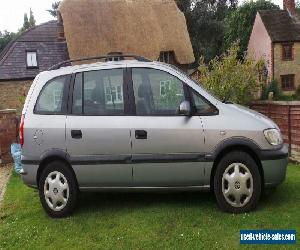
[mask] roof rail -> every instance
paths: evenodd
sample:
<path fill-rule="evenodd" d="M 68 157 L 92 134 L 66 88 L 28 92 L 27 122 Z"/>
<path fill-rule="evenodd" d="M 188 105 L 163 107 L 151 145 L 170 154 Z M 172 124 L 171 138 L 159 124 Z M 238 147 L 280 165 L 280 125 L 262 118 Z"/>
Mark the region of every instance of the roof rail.
<path fill-rule="evenodd" d="M 108 55 L 102 56 L 88 57 L 75 59 L 63 61 L 59 63 L 54 65 L 48 69 L 48 71 L 53 70 L 59 69 L 60 68 L 68 63 L 86 61 L 91 60 L 95 60 L 99 59 L 100 60 L 102 59 L 111 60 L 115 58 L 119 59 L 120 60 L 124 60 L 125 56 L 127 58 L 133 58 L 138 61 L 143 62 L 150 62 L 152 61 L 148 59 L 141 56 L 139 56 L 131 54 L 110 54 Z"/>

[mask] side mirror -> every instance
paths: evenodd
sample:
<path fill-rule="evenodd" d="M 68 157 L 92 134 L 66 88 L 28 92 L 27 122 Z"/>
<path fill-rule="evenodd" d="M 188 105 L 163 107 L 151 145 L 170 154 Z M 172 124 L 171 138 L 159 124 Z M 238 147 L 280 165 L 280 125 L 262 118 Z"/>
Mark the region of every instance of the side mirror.
<path fill-rule="evenodd" d="M 190 102 L 186 101 L 184 101 L 180 104 L 179 109 L 179 114 L 181 115 L 190 116 L 191 114 L 191 107 Z"/>

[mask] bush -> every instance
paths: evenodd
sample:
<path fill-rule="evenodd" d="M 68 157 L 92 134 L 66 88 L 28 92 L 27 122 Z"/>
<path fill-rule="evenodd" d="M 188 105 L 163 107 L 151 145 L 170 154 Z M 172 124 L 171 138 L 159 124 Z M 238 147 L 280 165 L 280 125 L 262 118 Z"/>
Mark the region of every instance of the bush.
<path fill-rule="evenodd" d="M 239 44 L 235 43 L 225 54 L 210 61 L 209 65 L 205 65 L 203 59 L 201 59 L 201 63 L 199 69 L 201 73 L 201 82 L 206 89 L 216 95 L 222 100 L 230 101 L 241 104 L 249 104 L 253 99 L 253 95 L 256 88 L 262 84 L 259 79 L 259 72 L 261 72 L 263 66 L 262 62 L 255 64 L 253 60 L 245 57 L 243 61 L 238 59 Z"/>
<path fill-rule="evenodd" d="M 263 85 L 262 90 L 262 95 L 261 99 L 264 100 L 268 100 L 269 93 L 272 92 L 273 92 L 273 100 L 278 101 L 289 101 L 300 100 L 300 87 L 299 85 L 294 95 L 287 95 L 283 94 L 282 90 L 278 87 L 278 84 L 276 80 L 272 80 L 268 85 Z"/>
<path fill-rule="evenodd" d="M 300 85 L 299 85 L 296 90 L 295 94 L 293 96 L 295 100 L 300 100 Z"/>

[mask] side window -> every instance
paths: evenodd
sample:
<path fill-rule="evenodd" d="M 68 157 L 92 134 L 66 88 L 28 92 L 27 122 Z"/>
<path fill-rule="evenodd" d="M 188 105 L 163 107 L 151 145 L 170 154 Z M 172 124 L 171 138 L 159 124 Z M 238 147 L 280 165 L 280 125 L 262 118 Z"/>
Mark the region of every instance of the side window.
<path fill-rule="evenodd" d="M 179 79 L 168 73 L 163 71 L 153 69 L 141 68 L 132 68 L 132 74 L 134 93 L 135 98 L 136 110 L 137 115 L 177 115 L 179 106 L 181 102 L 185 100 L 184 92 L 182 83 Z"/>
<path fill-rule="evenodd" d="M 36 104 L 35 111 L 37 113 L 57 114 L 61 114 L 63 111 L 63 100 L 64 88 L 67 77 L 68 76 L 63 76 L 65 77 L 59 77 L 52 80 L 48 82 L 42 90 L 39 96 L 38 100 Z"/>
<path fill-rule="evenodd" d="M 195 114 L 201 115 L 205 115 L 216 114 L 217 111 L 215 107 L 209 103 L 208 102 L 207 100 L 194 90 L 190 88 L 190 90 L 192 101 L 194 107 L 193 107 Z"/>
<path fill-rule="evenodd" d="M 81 73 L 76 74 L 74 87 L 73 94 L 73 102 L 72 113 L 77 115 L 81 114 L 88 115 L 100 115 L 104 116 L 115 115 L 124 115 L 123 83 L 123 69 L 113 69 L 111 70 L 105 70 L 93 71 Z"/>

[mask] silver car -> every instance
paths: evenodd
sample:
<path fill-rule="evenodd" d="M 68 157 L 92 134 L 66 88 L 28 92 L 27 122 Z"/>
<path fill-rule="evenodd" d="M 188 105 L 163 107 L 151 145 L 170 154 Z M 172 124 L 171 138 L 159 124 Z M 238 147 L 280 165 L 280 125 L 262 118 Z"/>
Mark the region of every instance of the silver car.
<path fill-rule="evenodd" d="M 20 140 L 22 147 L 22 178 L 25 184 L 39 189 L 40 200 L 44 209 L 51 217 L 65 217 L 73 211 L 80 191 L 85 191 L 180 190 L 212 190 L 220 207 L 228 212 L 235 213 L 248 212 L 256 207 L 264 188 L 273 187 L 282 183 L 285 178 L 288 159 L 288 150 L 284 145 L 279 128 L 274 122 L 260 114 L 239 105 L 221 102 L 208 93 L 185 74 L 173 66 L 134 56 L 134 60 L 115 60 L 82 65 L 62 67 L 65 62 L 51 70 L 39 74 L 33 82 L 25 102 L 20 125 Z"/>

